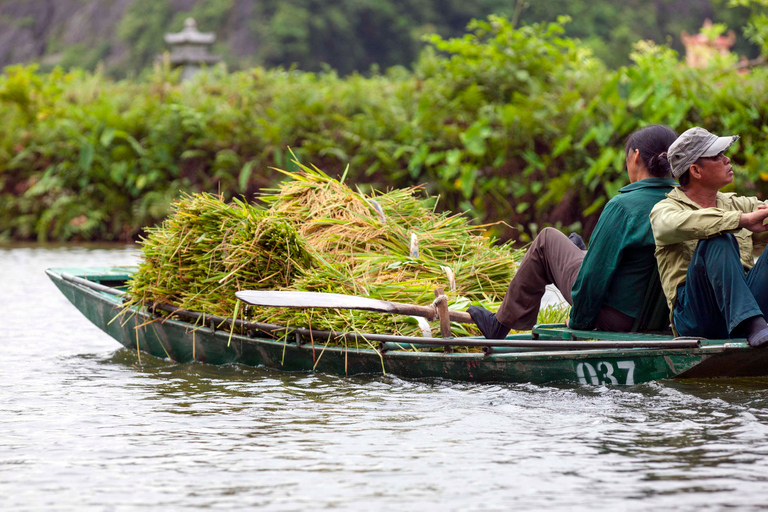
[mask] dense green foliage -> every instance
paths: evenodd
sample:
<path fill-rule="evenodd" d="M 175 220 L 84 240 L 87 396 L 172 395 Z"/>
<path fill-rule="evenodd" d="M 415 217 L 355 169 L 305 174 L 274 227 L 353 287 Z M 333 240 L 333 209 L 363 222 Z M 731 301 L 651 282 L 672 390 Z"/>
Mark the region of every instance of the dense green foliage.
<path fill-rule="evenodd" d="M 698 124 L 718 133 L 739 133 L 742 137 L 732 153 L 739 169 L 736 187 L 766 193 L 766 89 L 768 69 L 759 68 L 738 75 L 727 58 L 702 71 L 685 68 L 671 49 L 644 42 L 636 47 L 633 65 L 611 72 L 581 44 L 564 36 L 562 22 L 515 28 L 504 18 L 491 17 L 488 21 L 472 22 L 469 34 L 455 40 L 433 36 L 412 73 L 399 67 L 370 77 L 260 69 L 229 73 L 220 67 L 187 83 L 178 83 L 178 74 L 159 65 L 146 80 L 116 82 L 82 71 L 39 74 L 31 67 L 9 67 L 0 79 L 0 234 L 13 239 L 127 239 L 165 217 L 170 201 L 182 191 L 220 191 L 229 197 L 244 193 L 246 198 L 278 177 L 269 167 L 290 167 L 289 146 L 300 160 L 339 175 L 349 165 L 347 182 L 383 188 L 425 183 L 429 194 L 441 194 L 444 209 L 468 212 L 480 221 L 505 221 L 511 225 L 499 235 L 524 241 L 545 223 L 582 228 L 588 233 L 603 204 L 625 184 L 623 141 L 630 132 L 648 123 L 664 123 L 679 131 Z"/>
<path fill-rule="evenodd" d="M 748 40 L 758 47 L 762 55 L 768 54 L 768 0 L 729 0 L 727 4 L 731 7 L 739 7 L 745 9 L 749 13 L 749 17 L 743 31 Z"/>

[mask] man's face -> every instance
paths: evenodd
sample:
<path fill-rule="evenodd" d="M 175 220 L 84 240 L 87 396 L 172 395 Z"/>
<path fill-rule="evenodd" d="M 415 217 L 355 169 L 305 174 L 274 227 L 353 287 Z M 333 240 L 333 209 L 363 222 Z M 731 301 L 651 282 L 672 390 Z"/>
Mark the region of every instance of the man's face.
<path fill-rule="evenodd" d="M 733 181 L 733 169 L 730 163 L 730 159 L 722 152 L 713 157 L 701 157 L 696 163 L 699 167 L 701 174 L 701 184 L 713 190 L 718 190 Z"/>

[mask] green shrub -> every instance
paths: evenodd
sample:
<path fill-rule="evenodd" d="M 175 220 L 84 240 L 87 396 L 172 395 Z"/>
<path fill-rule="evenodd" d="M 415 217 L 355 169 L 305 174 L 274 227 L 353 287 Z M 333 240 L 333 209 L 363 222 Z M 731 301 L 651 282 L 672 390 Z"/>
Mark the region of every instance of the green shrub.
<path fill-rule="evenodd" d="M 739 133 L 742 137 L 732 153 L 739 169 L 735 189 L 768 194 L 765 98 L 768 68 L 756 68 L 743 75 L 734 71 L 733 61 L 725 58 L 700 71 L 685 67 L 670 48 L 640 42 L 635 48 L 632 65 L 611 72 L 579 42 L 562 36 L 565 21 L 514 28 L 504 17 L 472 22 L 465 37 L 447 40 L 432 35 L 413 72 L 398 67 L 367 77 L 258 68 L 231 73 L 221 65 L 180 84 L 179 73 L 160 63 L 142 80 L 113 81 L 98 73 L 54 71 L 40 74 L 35 67 L 9 66 L 0 77 L 0 239 L 128 240 L 165 217 L 170 202 L 182 192 L 206 191 L 253 200 L 255 192 L 281 179 L 270 167 L 295 169 L 289 148 L 301 162 L 341 175 L 364 191 L 422 184 L 449 211 L 466 211 L 480 223 L 503 221 L 509 225 L 489 228 L 503 239 L 529 240 L 544 224 L 590 232 L 602 207 L 625 183 L 623 140 L 634 130 L 651 123 L 664 123 L 679 131 L 698 124 L 718 133 Z"/>

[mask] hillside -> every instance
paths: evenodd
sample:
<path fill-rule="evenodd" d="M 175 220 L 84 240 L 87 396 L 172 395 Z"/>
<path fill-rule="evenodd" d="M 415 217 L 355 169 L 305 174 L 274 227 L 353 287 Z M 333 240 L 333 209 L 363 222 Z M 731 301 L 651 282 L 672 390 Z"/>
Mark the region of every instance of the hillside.
<path fill-rule="evenodd" d="M 752 57 L 757 52 L 747 44 L 741 32 L 747 16 L 746 9 L 722 9 L 722 0 L 634 0 L 618 3 L 607 0 L 540 0 L 533 2 L 501 0 L 165 0 L 0 0 L 0 67 L 15 63 L 39 62 L 44 70 L 57 65 L 93 69 L 101 62 L 108 74 L 119 77 L 138 74 L 149 65 L 164 48 L 163 33 L 180 30 L 186 16 L 195 17 L 201 30 L 215 32 L 219 38 L 214 51 L 222 56 L 232 70 L 257 65 L 271 67 L 297 65 L 301 70 L 318 71 L 326 64 L 343 74 L 368 70 L 372 64 L 384 69 L 396 64 L 410 66 L 423 46 L 422 35 L 436 32 L 446 37 L 461 36 L 468 21 L 495 13 L 525 22 L 552 21 L 560 14 L 570 15 L 574 21 L 567 26 L 567 35 L 580 38 L 610 67 L 626 64 L 632 43 L 642 38 L 669 44 L 681 52 L 679 37 L 681 30 L 696 31 L 706 17 L 727 24 L 739 35 L 735 51 Z"/>

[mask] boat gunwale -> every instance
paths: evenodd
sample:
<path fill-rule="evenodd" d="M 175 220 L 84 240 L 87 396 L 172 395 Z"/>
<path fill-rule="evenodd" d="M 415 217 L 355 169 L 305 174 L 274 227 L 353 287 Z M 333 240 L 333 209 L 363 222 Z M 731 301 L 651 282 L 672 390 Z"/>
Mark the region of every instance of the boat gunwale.
<path fill-rule="evenodd" d="M 532 350 L 521 352 L 500 352 L 487 354 L 482 352 L 426 352 L 402 350 L 389 350 L 382 352 L 376 349 L 333 345 L 326 345 L 325 341 L 316 342 L 314 348 L 309 342 L 299 343 L 289 339 L 281 340 L 258 336 L 252 337 L 237 333 L 230 333 L 229 329 L 213 329 L 213 335 L 227 339 L 229 344 L 236 342 L 257 346 L 261 344 L 275 347 L 321 351 L 340 354 L 353 353 L 378 357 L 419 360 L 420 359 L 455 361 L 464 359 L 479 362 L 506 362 L 521 360 L 574 360 L 600 358 L 608 358 L 612 359 L 629 357 L 709 355 L 720 352 L 752 349 L 746 343 L 733 340 L 706 340 L 707 343 L 697 348 L 638 347 L 634 348 L 587 348 Z M 87 295 L 122 310 L 116 314 L 112 321 L 119 321 L 117 317 L 131 311 L 145 321 L 153 319 L 182 328 L 191 333 L 203 329 L 211 330 L 209 325 L 197 325 L 187 321 L 170 317 L 158 317 L 146 309 L 138 306 L 132 306 L 127 310 L 122 308 L 120 297 L 94 290 L 80 284 L 65 280 L 62 276 L 64 270 L 71 272 L 76 268 L 50 268 L 45 270 L 51 279 L 59 280 Z M 413 337 L 413 343 L 418 345 L 420 338 Z M 497 345 L 485 344 L 489 347 L 500 347 Z M 104 274 L 108 278 L 116 275 Z"/>

